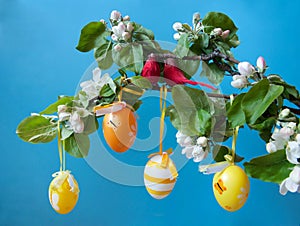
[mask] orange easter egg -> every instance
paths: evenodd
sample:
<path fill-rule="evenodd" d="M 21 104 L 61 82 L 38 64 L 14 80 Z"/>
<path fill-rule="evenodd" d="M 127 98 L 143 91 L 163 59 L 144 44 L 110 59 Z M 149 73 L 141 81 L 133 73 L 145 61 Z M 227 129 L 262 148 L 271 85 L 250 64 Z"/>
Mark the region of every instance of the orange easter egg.
<path fill-rule="evenodd" d="M 249 180 L 243 169 L 235 165 L 231 165 L 224 169 L 223 171 L 216 173 L 213 179 L 213 189 L 214 195 L 217 201 L 221 207 L 228 211 L 233 212 L 239 210 L 245 203 L 248 197 L 250 186 Z"/>
<path fill-rule="evenodd" d="M 104 137 L 107 143 L 111 149 L 119 153 L 127 151 L 133 144 L 135 140 L 137 131 L 137 124 L 135 116 L 132 110 L 126 107 L 121 110 L 104 115 L 103 124 L 103 131 Z"/>
<path fill-rule="evenodd" d="M 71 171 L 60 171 L 51 182 L 49 186 L 49 200 L 52 207 L 57 213 L 62 214 L 66 214 L 72 211 L 74 207 L 75 207 L 78 200 L 79 194 L 79 189 L 78 184 L 74 177 L 70 172 Z"/>

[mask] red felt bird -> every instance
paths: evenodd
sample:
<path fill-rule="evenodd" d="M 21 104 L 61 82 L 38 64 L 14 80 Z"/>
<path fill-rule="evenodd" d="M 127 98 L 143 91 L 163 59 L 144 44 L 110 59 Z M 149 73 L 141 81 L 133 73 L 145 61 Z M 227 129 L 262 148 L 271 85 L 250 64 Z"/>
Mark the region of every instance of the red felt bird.
<path fill-rule="evenodd" d="M 179 84 L 183 84 L 200 85 L 209 88 L 213 90 L 217 90 L 216 88 L 208 84 L 201 82 L 192 81 L 188 79 L 184 76 L 184 74 L 176 65 L 175 59 L 169 58 L 165 61 L 164 72 L 164 77 L 169 85 Z"/>
<path fill-rule="evenodd" d="M 151 83 L 157 83 L 160 77 L 160 67 L 158 62 L 157 62 L 155 57 L 154 54 L 150 54 L 147 61 L 146 62 L 141 73 L 142 76 L 145 77 L 151 81 Z"/>

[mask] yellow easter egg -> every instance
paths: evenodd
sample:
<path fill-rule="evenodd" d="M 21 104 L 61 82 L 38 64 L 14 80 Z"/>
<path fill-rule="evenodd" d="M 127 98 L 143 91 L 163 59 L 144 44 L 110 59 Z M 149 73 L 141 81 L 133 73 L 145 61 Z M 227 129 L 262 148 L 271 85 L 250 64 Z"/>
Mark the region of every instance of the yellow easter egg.
<path fill-rule="evenodd" d="M 214 195 L 217 201 L 221 207 L 228 211 L 233 212 L 239 210 L 245 203 L 248 197 L 250 186 L 249 180 L 243 169 L 235 165 L 231 165 L 226 168 L 222 171 L 215 174 L 213 180 L 213 189 Z"/>
<path fill-rule="evenodd" d="M 57 173 L 56 173 L 55 177 L 51 182 L 49 186 L 49 200 L 52 207 L 56 212 L 62 214 L 66 214 L 73 210 L 78 200 L 79 194 L 79 189 L 78 184 L 74 177 L 70 173 L 70 171 L 61 171 Z"/>
<path fill-rule="evenodd" d="M 144 183 L 146 188 L 148 192 L 153 198 L 158 199 L 162 199 L 166 197 L 170 194 L 174 187 L 176 182 L 177 176 L 177 171 L 175 166 L 173 162 L 165 153 L 164 155 L 156 155 L 151 158 L 147 163 L 144 170 Z"/>
<path fill-rule="evenodd" d="M 135 140 L 137 131 L 137 124 L 135 116 L 131 109 L 127 108 L 123 108 L 123 109 L 116 112 L 113 112 L 105 115 L 103 121 L 103 131 L 104 137 L 107 143 L 111 149 L 117 152 L 124 152 L 128 150 L 133 144 Z"/>

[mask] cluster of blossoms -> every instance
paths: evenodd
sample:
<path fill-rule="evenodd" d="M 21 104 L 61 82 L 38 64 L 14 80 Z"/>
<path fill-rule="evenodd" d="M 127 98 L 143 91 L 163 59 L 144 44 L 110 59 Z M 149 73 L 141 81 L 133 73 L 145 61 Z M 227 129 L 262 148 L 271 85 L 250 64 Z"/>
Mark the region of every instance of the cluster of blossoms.
<path fill-rule="evenodd" d="M 297 128 L 297 124 L 294 122 L 284 122 L 291 117 L 291 113 L 289 109 L 283 109 L 279 115 L 279 120 L 276 124 L 281 128 L 275 128 L 270 140 L 266 145 L 266 150 L 271 153 L 281 150 L 285 150 L 287 159 L 289 162 L 296 165 L 293 169 L 288 178 L 283 181 L 280 186 L 280 193 L 284 195 L 289 191 L 292 192 L 296 192 L 296 191 L 300 192 L 300 165 L 299 167 L 300 161 L 300 137 L 299 128 Z"/>
<path fill-rule="evenodd" d="M 250 84 L 248 80 L 249 79 L 253 76 L 254 73 L 263 73 L 267 67 L 264 58 L 260 56 L 257 60 L 256 65 L 257 71 L 254 66 L 253 66 L 248 62 L 240 62 L 238 65 L 238 70 L 239 74 L 233 76 L 233 80 L 231 83 L 232 86 L 240 89 L 246 87 Z"/>
<path fill-rule="evenodd" d="M 128 42 L 130 41 L 132 37 L 132 33 L 134 30 L 134 25 L 131 21 L 130 23 L 130 18 L 128 15 L 123 17 L 119 11 L 114 10 L 113 12 L 112 10 L 110 17 L 110 21 L 112 25 L 112 30 L 111 39 L 117 43 L 114 47 L 114 50 L 119 51 L 123 48 L 122 47 L 120 43 L 124 42 Z"/>
<path fill-rule="evenodd" d="M 66 127 L 71 130 L 72 130 L 76 133 L 82 133 L 84 130 L 84 124 L 83 119 L 88 116 L 93 114 L 86 109 L 87 108 L 82 107 L 62 105 L 59 105 L 57 109 L 59 121 L 63 122 L 64 120 L 66 123 Z M 85 98 L 89 101 L 98 96 L 100 92 L 104 85 L 108 84 L 111 89 L 116 93 L 116 86 L 109 74 L 105 74 L 101 77 L 101 69 L 97 68 L 93 70 L 93 79 L 91 80 L 85 81 L 80 84 L 81 90 L 85 96 Z"/>
<path fill-rule="evenodd" d="M 176 41 L 180 39 L 181 35 L 185 33 L 189 33 L 193 35 L 197 35 L 199 32 L 203 32 L 204 28 L 201 22 L 201 18 L 199 13 L 197 12 L 193 14 L 193 29 L 190 25 L 186 24 L 183 24 L 179 22 L 175 22 L 173 25 L 173 28 L 177 33 L 174 34 L 173 37 Z M 226 39 L 230 34 L 230 30 L 226 30 L 224 31 L 220 28 L 216 28 L 209 34 L 212 36 L 218 36 L 224 39 Z"/>
<path fill-rule="evenodd" d="M 183 146 L 182 153 L 183 154 L 185 154 L 188 159 L 194 158 L 193 159 L 194 162 L 199 162 L 203 160 L 207 157 L 209 150 L 208 140 L 207 138 L 203 136 L 194 138 L 186 135 L 179 131 L 176 133 L 177 142 L 182 148 Z"/>

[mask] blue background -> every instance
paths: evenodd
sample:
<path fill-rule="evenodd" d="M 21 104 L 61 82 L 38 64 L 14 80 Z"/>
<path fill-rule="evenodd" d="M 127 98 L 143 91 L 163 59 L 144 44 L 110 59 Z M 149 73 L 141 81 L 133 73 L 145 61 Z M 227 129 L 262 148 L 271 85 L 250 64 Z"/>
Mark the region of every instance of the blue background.
<path fill-rule="evenodd" d="M 83 1 L 59 0 L 0 0 L 0 61 L 1 84 L 0 113 L 1 137 L 0 148 L 1 152 L 0 203 L 0 225 L 104 225 L 271 225 L 300 225 L 299 207 L 300 195 L 292 194 L 281 196 L 278 191 L 278 185 L 251 179 L 251 194 L 246 204 L 239 212 L 229 213 L 220 208 L 214 198 L 211 187 L 212 176 L 204 176 L 197 172 L 197 164 L 190 162 L 180 170 L 180 177 L 171 195 L 166 199 L 159 201 L 152 199 L 143 187 L 124 186 L 107 180 L 92 170 L 84 159 L 67 158 L 67 165 L 73 172 L 80 185 L 80 198 L 74 211 L 67 215 L 58 215 L 52 209 L 48 201 L 47 193 L 52 173 L 58 170 L 58 158 L 56 142 L 44 145 L 32 145 L 21 141 L 14 133 L 18 123 L 32 112 L 38 112 L 55 100 L 58 94 L 73 95 L 79 80 L 85 70 L 93 61 L 92 53 L 82 54 L 75 50 L 81 28 L 90 21 L 96 21 L 102 18 L 108 18 L 111 10 L 116 9 L 131 16 L 132 20 L 136 21 L 153 30 L 158 40 L 172 41 L 172 25 L 175 21 L 190 22 L 192 13 L 199 11 L 203 15 L 210 11 L 221 11 L 231 16 L 240 29 L 238 33 L 242 44 L 235 52 L 236 59 L 254 62 L 259 55 L 263 55 L 270 67 L 269 72 L 281 74 L 287 81 L 300 87 L 299 76 L 299 28 L 298 23 L 299 1 L 282 1 L 266 0 L 238 1 L 234 0 L 213 1 L 209 0 L 193 1 L 158 0 L 146 1 L 139 0 L 117 1 L 87 0 Z M 240 133 L 237 151 L 247 159 L 266 153 L 264 144 L 258 137 L 256 132 L 245 129 Z M 144 165 L 147 160 L 147 154 L 141 152 L 135 164 Z M 170 129 L 167 142 L 175 145 L 174 130 Z M 141 119 L 146 113 L 145 109 L 138 114 Z M 141 138 L 145 136 L 143 128 L 139 128 Z M 224 92 L 231 90 L 223 86 Z"/>

